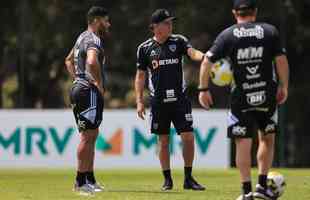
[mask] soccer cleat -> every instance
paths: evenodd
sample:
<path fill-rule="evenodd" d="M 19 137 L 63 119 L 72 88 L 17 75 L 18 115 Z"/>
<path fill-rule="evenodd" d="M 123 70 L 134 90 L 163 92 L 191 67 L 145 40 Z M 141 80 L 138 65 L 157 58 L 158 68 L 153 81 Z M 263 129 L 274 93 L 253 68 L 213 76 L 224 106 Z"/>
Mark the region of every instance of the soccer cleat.
<path fill-rule="evenodd" d="M 184 188 L 186 190 L 195 190 L 199 191 L 200 189 L 200 191 L 205 190 L 205 187 L 201 185 L 192 177 L 190 178 L 186 178 L 184 181 L 183 189 Z"/>
<path fill-rule="evenodd" d="M 88 196 L 92 195 L 94 194 L 94 190 L 93 187 L 88 184 L 85 184 L 79 187 L 77 184 L 75 184 L 74 189 L 75 192 L 78 192 L 79 195 Z"/>
<path fill-rule="evenodd" d="M 259 184 L 257 184 L 256 187 L 256 189 L 253 196 L 256 198 L 266 200 L 276 200 L 277 198 L 273 193 L 268 187 L 266 188 L 263 187 Z"/>
<path fill-rule="evenodd" d="M 252 192 L 251 192 L 247 194 L 243 194 L 239 196 L 236 200 L 254 200 Z"/>
<path fill-rule="evenodd" d="M 172 179 L 165 179 L 164 183 L 162 187 L 163 192 L 164 191 L 171 190 L 173 189 L 173 183 Z"/>
<path fill-rule="evenodd" d="M 89 182 L 89 185 L 93 188 L 94 192 L 102 192 L 104 190 L 104 186 L 103 186 L 96 182 L 97 183 L 91 184 Z"/>

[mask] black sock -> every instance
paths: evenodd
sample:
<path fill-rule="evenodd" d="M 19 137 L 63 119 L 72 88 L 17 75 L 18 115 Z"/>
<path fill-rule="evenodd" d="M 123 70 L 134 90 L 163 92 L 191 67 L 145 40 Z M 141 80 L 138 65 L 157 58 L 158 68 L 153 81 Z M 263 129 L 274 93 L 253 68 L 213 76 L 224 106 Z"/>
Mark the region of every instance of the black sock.
<path fill-rule="evenodd" d="M 88 182 L 92 184 L 95 184 L 96 182 L 95 178 L 94 173 L 93 171 L 88 171 L 90 172 L 86 172 L 86 177 Z"/>
<path fill-rule="evenodd" d="M 266 188 L 267 186 L 267 175 L 261 175 L 261 173 L 258 177 L 258 182 L 262 187 Z"/>
<path fill-rule="evenodd" d="M 76 180 L 78 187 L 80 187 L 85 184 L 86 184 L 86 172 L 81 172 L 77 171 Z"/>
<path fill-rule="evenodd" d="M 251 181 L 247 181 L 249 182 L 243 182 L 242 185 L 243 194 L 247 194 L 251 192 L 252 192 L 252 190 Z"/>
<path fill-rule="evenodd" d="M 167 170 L 163 170 L 163 174 L 165 179 L 168 180 L 172 180 L 171 175 L 171 170 L 169 169 Z"/>
<path fill-rule="evenodd" d="M 184 167 L 185 180 L 186 179 L 188 179 L 192 177 L 192 167 Z"/>

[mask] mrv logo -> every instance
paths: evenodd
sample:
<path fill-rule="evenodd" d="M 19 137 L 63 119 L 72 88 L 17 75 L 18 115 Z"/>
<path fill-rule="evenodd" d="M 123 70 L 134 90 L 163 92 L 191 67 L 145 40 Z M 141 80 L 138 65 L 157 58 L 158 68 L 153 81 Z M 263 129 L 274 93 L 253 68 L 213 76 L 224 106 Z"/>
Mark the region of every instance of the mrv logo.
<path fill-rule="evenodd" d="M 27 127 L 24 129 L 17 127 L 11 134 L 6 134 L 0 133 L 0 149 L 8 149 L 12 148 L 15 155 L 19 155 L 24 153 L 27 155 L 31 155 L 34 151 L 38 151 L 41 155 L 48 155 L 51 151 L 55 151 L 59 154 L 63 154 L 66 147 L 71 137 L 75 131 L 74 127 L 70 127 L 65 130 L 64 134 L 60 134 L 55 127 L 44 128 L 40 127 L 34 127 Z"/>
<path fill-rule="evenodd" d="M 24 128 L 17 127 L 10 132 L 0 132 L 0 152 L 12 152 L 15 156 L 39 154 L 45 156 L 52 154 L 64 155 L 66 153 L 66 149 L 71 145 L 73 145 L 72 141 L 75 141 L 76 137 L 76 129 L 70 126 L 67 128 L 61 131 L 55 127 L 29 126 Z M 141 130 L 135 127 L 133 127 L 126 135 L 122 128 L 115 129 L 108 137 L 106 134 L 100 133 L 97 139 L 96 146 L 96 150 L 101 152 L 105 155 L 116 156 L 121 156 L 128 153 L 137 156 L 146 151 L 157 149 L 157 136 Z M 218 128 L 213 127 L 202 133 L 197 127 L 194 131 L 197 148 L 202 154 L 207 154 L 207 153 L 214 138 L 218 132 Z M 182 144 L 180 138 L 177 134 L 175 129 L 171 129 L 170 140 L 170 151 L 172 155 L 182 148 Z M 125 135 L 131 136 L 125 140 Z M 124 144 L 129 142 L 129 146 Z"/>
<path fill-rule="evenodd" d="M 124 132 L 122 128 L 118 128 L 111 136 L 107 138 L 105 134 L 99 134 L 96 144 L 96 150 L 101 151 L 104 155 L 117 156 L 124 154 L 124 139 Z M 148 132 L 144 132 L 137 128 L 134 128 L 130 134 L 131 136 L 132 134 L 131 145 L 133 155 L 140 155 L 143 151 L 157 148 L 157 135 L 152 135 Z M 196 127 L 194 131 L 196 142 L 197 145 L 202 154 L 206 154 L 218 130 L 217 128 L 212 128 L 208 130 L 205 134 L 201 133 Z M 171 129 L 170 138 L 170 153 L 174 154 L 177 148 L 181 148 L 182 144 L 177 134 L 175 129 Z"/>
<path fill-rule="evenodd" d="M 156 148 L 157 144 L 157 137 L 156 135 L 144 134 L 139 129 L 135 128 L 134 131 L 134 138 L 133 151 L 134 155 L 139 155 L 143 150 L 147 149 Z M 194 130 L 195 138 L 198 149 L 202 154 L 207 154 L 209 148 L 214 138 L 218 131 L 218 129 L 214 127 L 212 128 L 211 128 L 205 133 L 200 132 L 200 130 L 196 128 Z M 176 152 L 177 148 L 182 148 L 182 144 L 179 138 L 181 136 L 178 136 L 175 129 L 171 129 L 170 136 L 170 153 L 173 154 Z"/>

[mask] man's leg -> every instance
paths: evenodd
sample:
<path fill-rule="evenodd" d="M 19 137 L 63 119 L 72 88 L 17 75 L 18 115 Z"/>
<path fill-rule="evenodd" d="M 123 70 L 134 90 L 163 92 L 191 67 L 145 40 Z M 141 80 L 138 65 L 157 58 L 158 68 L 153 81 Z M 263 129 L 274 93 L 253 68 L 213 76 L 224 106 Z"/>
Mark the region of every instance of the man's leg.
<path fill-rule="evenodd" d="M 96 92 L 91 87 L 87 87 L 81 84 L 77 84 L 72 87 L 70 95 L 71 104 L 73 105 L 73 111 L 75 118 L 77 124 L 80 131 L 80 142 L 77 149 L 77 157 L 78 161 L 76 181 L 75 190 L 80 192 L 87 193 L 93 193 L 94 191 L 90 184 L 87 184 L 92 176 L 94 180 L 93 174 L 94 152 L 95 144 L 98 133 L 98 128 L 94 129 L 93 118 L 93 113 L 91 115 L 90 112 L 94 112 L 93 110 L 88 108 L 96 106 L 97 113 L 95 117 L 96 123 L 94 124 L 99 124 L 99 122 L 102 118 L 102 103 L 95 98 L 92 98 L 96 96 Z"/>
<path fill-rule="evenodd" d="M 170 163 L 170 159 L 169 140 L 169 135 L 167 134 L 163 134 L 159 135 L 158 145 L 159 149 L 159 158 L 161 166 L 163 173 L 165 179 L 164 184 L 162 188 L 164 190 L 169 190 L 173 188 L 173 183 L 171 175 Z"/>
<path fill-rule="evenodd" d="M 80 134 L 80 142 L 78 146 L 77 153 L 78 162 L 77 183 L 79 187 L 80 187 L 85 184 L 86 184 L 86 176 L 93 164 L 94 152 L 94 146 L 93 144 L 97 134 L 98 134 L 98 129 L 93 129 L 95 130 L 87 129 L 89 130 L 81 131 Z"/>
<path fill-rule="evenodd" d="M 89 158 L 91 161 L 89 166 L 88 169 L 86 177 L 87 177 L 87 183 L 92 184 L 90 185 L 94 187 L 95 192 L 99 192 L 103 190 L 103 186 L 102 188 L 96 181 L 94 173 L 94 168 L 95 150 L 96 140 L 98 136 L 99 132 L 99 128 L 98 127 L 102 120 L 102 116 L 104 104 L 101 94 L 96 87 L 92 87 L 90 93 L 91 98 L 92 96 L 91 105 L 96 107 L 96 115 L 94 119 L 95 123 L 92 124 L 92 126 L 97 125 L 97 126 L 96 130 L 95 128 L 90 139 L 90 143 L 92 151 L 90 153 Z"/>
<path fill-rule="evenodd" d="M 192 132 L 183 132 L 182 134 L 181 132 L 181 137 L 183 145 L 183 151 L 184 167 L 185 179 L 188 179 L 192 177 L 192 165 L 194 157 L 195 148 L 194 143 L 194 137 Z"/>
<path fill-rule="evenodd" d="M 259 134 L 259 144 L 257 154 L 258 169 L 259 177 L 259 184 L 264 187 L 266 187 L 267 181 L 267 176 L 268 172 L 272 165 L 274 153 L 274 148 L 275 134 L 266 134 L 268 135 Z"/>
<path fill-rule="evenodd" d="M 192 132 L 183 132 L 182 134 L 181 132 L 181 137 L 183 145 L 183 152 L 184 166 L 186 167 L 190 167 L 191 169 L 193 161 L 194 157 L 195 148 L 194 143 L 194 137 Z M 190 173 L 189 175 L 191 175 Z"/>
<path fill-rule="evenodd" d="M 88 183 L 93 184 L 97 183 L 94 175 L 94 167 L 95 151 L 95 146 L 97 137 L 99 132 L 98 127 L 96 130 L 95 128 L 91 135 L 90 142 L 91 148 L 92 150 L 89 155 L 90 157 L 89 156 L 90 161 L 90 165 L 88 166 L 87 173 L 87 179 Z"/>
<path fill-rule="evenodd" d="M 256 186 L 256 190 L 254 194 L 254 197 L 262 199 L 269 200 L 277 199 L 273 193 L 267 186 L 267 178 L 268 172 L 272 165 L 274 153 L 275 134 L 271 133 L 272 134 L 263 135 L 263 133 L 259 134 L 259 144 L 257 153 L 258 171 L 258 183 Z"/>
<path fill-rule="evenodd" d="M 183 150 L 184 168 L 184 172 L 185 176 L 183 188 L 185 189 L 200 190 L 205 190 L 205 187 L 196 182 L 192 175 L 192 166 L 194 158 L 195 149 L 194 138 L 193 132 L 182 132 L 181 135 L 181 137 L 183 145 Z"/>
<path fill-rule="evenodd" d="M 237 138 L 235 139 L 236 149 L 236 165 L 238 168 L 240 172 L 240 178 L 242 185 L 243 194 L 246 195 L 252 192 L 251 179 L 251 157 L 252 139 L 250 138 Z"/>
<path fill-rule="evenodd" d="M 159 146 L 159 158 L 162 170 L 164 171 L 166 170 L 170 170 L 170 158 L 169 141 L 169 135 L 167 134 L 163 135 L 159 135 L 158 148 Z"/>

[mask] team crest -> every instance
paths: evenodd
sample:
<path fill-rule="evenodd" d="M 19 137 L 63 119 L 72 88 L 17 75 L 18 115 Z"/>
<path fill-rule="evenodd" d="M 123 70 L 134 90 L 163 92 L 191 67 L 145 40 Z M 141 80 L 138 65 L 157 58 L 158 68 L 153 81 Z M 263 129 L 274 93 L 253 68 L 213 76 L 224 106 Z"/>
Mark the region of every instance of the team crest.
<path fill-rule="evenodd" d="M 175 52 L 176 50 L 176 45 L 174 44 L 170 45 L 169 46 L 170 51 Z"/>
<path fill-rule="evenodd" d="M 152 50 L 150 56 L 152 57 L 157 55 L 156 51 L 154 50 Z"/>

